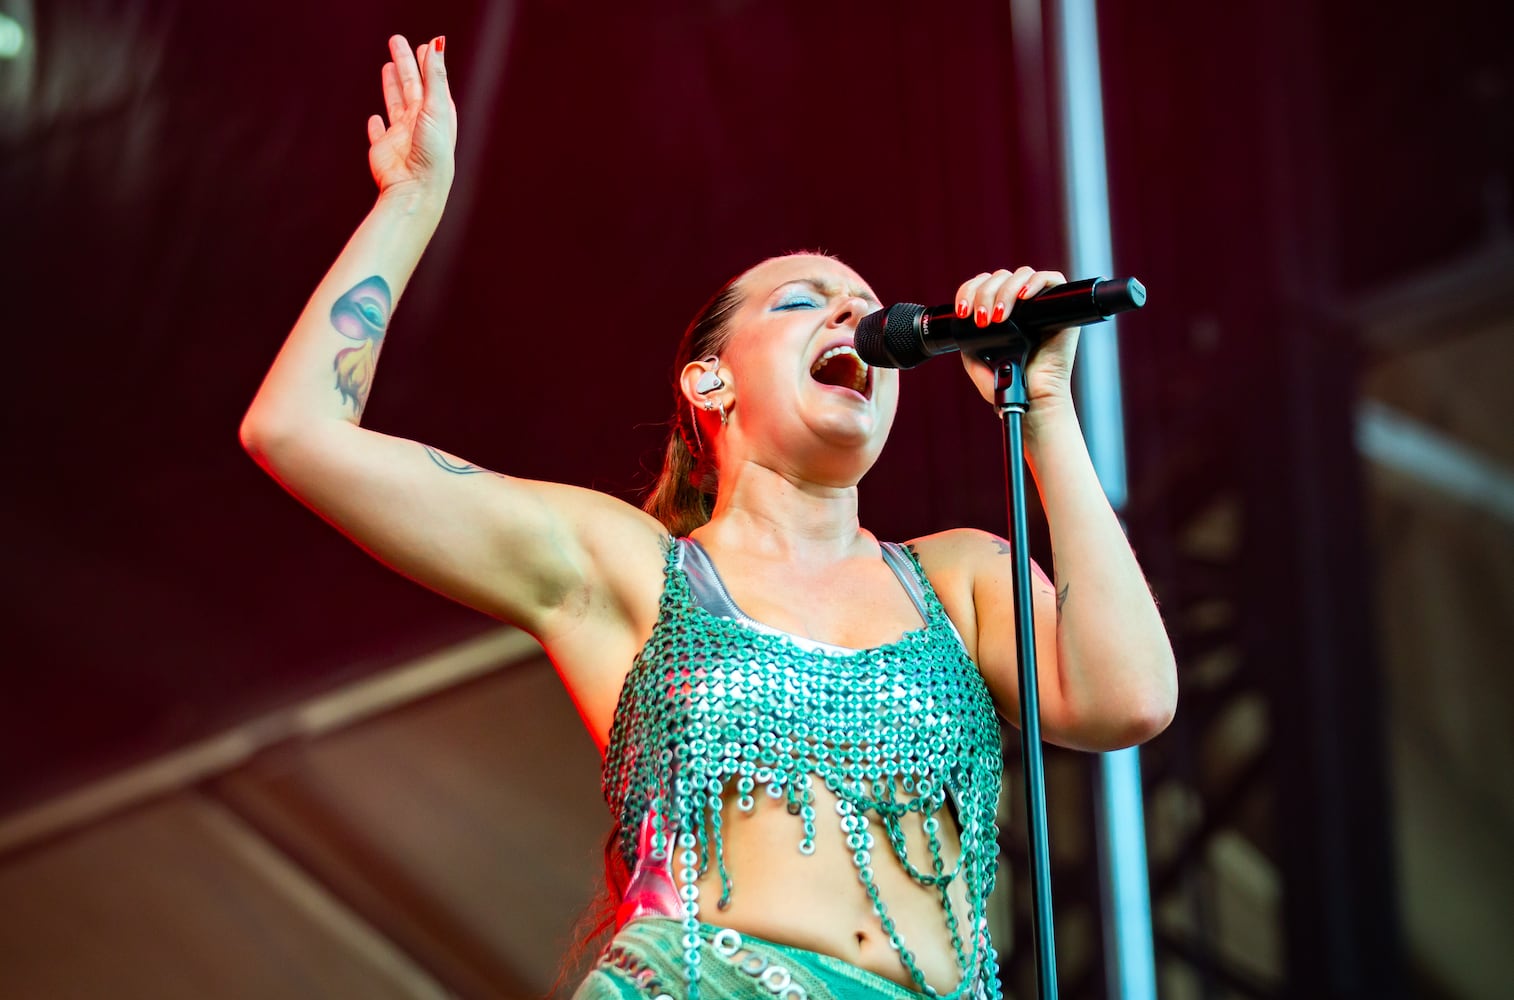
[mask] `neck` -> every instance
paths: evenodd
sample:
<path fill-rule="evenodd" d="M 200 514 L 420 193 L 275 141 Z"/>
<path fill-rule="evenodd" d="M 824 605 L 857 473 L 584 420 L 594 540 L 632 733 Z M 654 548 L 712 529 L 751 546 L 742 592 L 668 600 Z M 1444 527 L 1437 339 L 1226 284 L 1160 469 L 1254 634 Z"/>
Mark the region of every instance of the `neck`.
<path fill-rule="evenodd" d="M 845 555 L 861 541 L 871 539 L 859 528 L 857 486 L 837 486 L 818 484 L 753 463 L 741 463 L 732 471 L 721 475 L 716 505 L 709 523 L 698 531 L 707 540 L 712 540 L 720 547 L 740 548 L 751 554 L 785 559 L 834 558 Z"/>

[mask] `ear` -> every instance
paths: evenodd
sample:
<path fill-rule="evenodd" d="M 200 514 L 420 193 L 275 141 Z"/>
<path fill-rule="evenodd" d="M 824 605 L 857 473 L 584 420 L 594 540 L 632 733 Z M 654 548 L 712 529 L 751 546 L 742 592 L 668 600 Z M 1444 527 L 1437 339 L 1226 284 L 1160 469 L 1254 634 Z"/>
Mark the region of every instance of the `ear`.
<path fill-rule="evenodd" d="M 722 368 L 718 358 L 712 356 L 699 360 L 689 362 L 680 373 L 679 384 L 684 398 L 697 409 L 702 407 L 706 401 L 713 400 L 720 401 L 721 391 L 727 387 L 729 372 Z"/>

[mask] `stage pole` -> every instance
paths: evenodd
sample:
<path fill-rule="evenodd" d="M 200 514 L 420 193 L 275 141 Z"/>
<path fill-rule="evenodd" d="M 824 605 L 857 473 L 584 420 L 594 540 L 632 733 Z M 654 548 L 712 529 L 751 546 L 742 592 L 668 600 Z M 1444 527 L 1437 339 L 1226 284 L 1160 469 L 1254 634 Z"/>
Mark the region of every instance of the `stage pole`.
<path fill-rule="evenodd" d="M 1114 275 L 1095 0 L 1056 0 L 1052 5 L 1052 56 L 1063 171 L 1063 199 L 1069 257 L 1066 272 L 1077 275 Z M 1131 748 L 1098 755 L 1095 804 L 1107 994 L 1120 1000 L 1157 1000 L 1139 750 Z M 1087 326 L 1081 332 L 1075 371 L 1078 411 L 1095 469 L 1116 515 L 1122 515 L 1127 498 L 1124 429 L 1116 321 Z"/>

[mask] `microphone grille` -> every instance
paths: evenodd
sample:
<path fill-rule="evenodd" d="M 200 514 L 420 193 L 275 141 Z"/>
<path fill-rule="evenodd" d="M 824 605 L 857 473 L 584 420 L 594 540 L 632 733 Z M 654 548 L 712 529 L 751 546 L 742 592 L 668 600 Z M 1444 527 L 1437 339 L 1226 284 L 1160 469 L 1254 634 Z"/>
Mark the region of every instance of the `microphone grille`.
<path fill-rule="evenodd" d="M 925 306 L 908 303 L 900 303 L 865 316 L 858 324 L 855 337 L 855 348 L 863 361 L 872 366 L 906 369 L 914 367 L 924 362 L 930 355 L 925 352 L 920 334 L 922 318 L 927 311 Z"/>

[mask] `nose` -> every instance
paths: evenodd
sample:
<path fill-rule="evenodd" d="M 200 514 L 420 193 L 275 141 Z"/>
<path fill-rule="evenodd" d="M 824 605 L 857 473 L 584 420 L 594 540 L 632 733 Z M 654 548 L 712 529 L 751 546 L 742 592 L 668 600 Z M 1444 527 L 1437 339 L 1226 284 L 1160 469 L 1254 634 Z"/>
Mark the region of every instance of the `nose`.
<path fill-rule="evenodd" d="M 869 311 L 867 300 L 857 296 L 849 296 L 841 301 L 830 320 L 829 325 L 835 327 L 850 325 L 854 327 Z"/>

